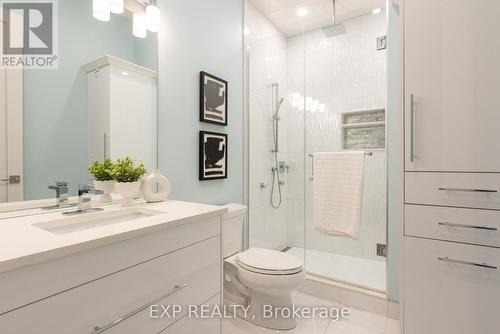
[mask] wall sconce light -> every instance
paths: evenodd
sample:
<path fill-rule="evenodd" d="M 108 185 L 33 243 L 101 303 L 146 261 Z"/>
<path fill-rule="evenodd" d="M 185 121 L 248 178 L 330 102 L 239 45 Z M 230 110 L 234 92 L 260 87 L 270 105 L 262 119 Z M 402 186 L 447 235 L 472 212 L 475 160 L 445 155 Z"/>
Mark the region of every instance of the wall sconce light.
<path fill-rule="evenodd" d="M 122 14 L 124 10 L 124 0 L 107 0 L 108 2 L 108 7 L 110 12 L 113 13 L 118 14 Z"/>
<path fill-rule="evenodd" d="M 143 38 L 147 37 L 147 32 L 146 19 L 145 17 L 135 13 L 133 15 L 133 35 L 139 38 Z"/>
<path fill-rule="evenodd" d="M 152 32 L 158 32 L 160 27 L 160 10 L 158 6 L 157 5 L 157 1 L 153 0 L 147 5 L 146 10 L 146 19 L 147 29 Z"/>
<path fill-rule="evenodd" d="M 147 37 L 147 30 L 154 32 L 158 32 L 160 28 L 160 10 L 157 4 L 157 0 L 93 0 L 93 16 L 98 20 L 106 22 L 110 20 L 110 13 L 122 14 L 124 11 L 124 7 L 133 12 L 133 35 L 139 38 L 143 38 Z M 137 8 L 137 6 L 143 6 L 145 9 L 145 17 L 143 14 L 141 7 Z"/>
<path fill-rule="evenodd" d="M 108 1 L 106 0 L 93 0 L 93 16 L 98 20 L 106 22 L 110 20 L 110 11 L 108 5 Z"/>

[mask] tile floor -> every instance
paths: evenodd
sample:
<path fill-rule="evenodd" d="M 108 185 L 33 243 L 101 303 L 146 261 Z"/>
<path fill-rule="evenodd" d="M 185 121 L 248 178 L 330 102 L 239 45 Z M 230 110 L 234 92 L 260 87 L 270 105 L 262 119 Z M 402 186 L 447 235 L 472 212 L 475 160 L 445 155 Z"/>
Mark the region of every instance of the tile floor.
<path fill-rule="evenodd" d="M 351 317 L 348 319 L 343 319 L 336 321 L 325 319 L 298 319 L 296 329 L 288 331 L 281 331 L 262 328 L 240 319 L 225 319 L 223 327 L 223 334 L 256 334 L 279 333 L 302 334 L 399 334 L 399 323 L 397 320 L 389 319 L 383 316 L 351 308 Z M 295 296 L 295 305 L 321 306 L 334 307 L 342 307 L 335 303 L 308 295 L 300 293 Z"/>
<path fill-rule="evenodd" d="M 305 253 L 303 248 L 291 247 L 287 252 L 301 259 L 305 264 L 306 272 L 349 284 L 367 288 L 373 290 L 384 293 L 386 289 L 386 262 L 351 256 L 336 254 L 315 250 L 311 250 L 307 249 Z"/>

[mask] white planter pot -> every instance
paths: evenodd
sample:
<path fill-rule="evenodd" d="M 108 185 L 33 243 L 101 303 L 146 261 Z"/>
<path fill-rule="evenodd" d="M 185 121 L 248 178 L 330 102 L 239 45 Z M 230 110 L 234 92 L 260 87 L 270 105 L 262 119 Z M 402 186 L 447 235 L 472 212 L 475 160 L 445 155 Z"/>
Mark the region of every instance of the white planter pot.
<path fill-rule="evenodd" d="M 122 196 L 122 198 L 121 202 L 122 206 L 133 206 L 134 202 L 134 198 L 138 196 L 140 192 L 141 183 L 142 182 L 139 181 L 135 182 L 126 182 L 128 183 L 117 182 L 115 187 L 117 192 Z"/>
<path fill-rule="evenodd" d="M 160 169 L 154 169 L 151 173 L 144 178 L 142 183 L 141 190 L 142 195 L 145 200 L 149 203 L 159 202 L 163 201 L 167 199 L 170 193 L 171 189 L 170 183 L 166 177 L 160 174 Z M 156 187 L 158 187 L 158 191 L 156 191 Z"/>
<path fill-rule="evenodd" d="M 108 181 L 98 181 L 94 180 L 94 185 L 95 189 L 103 192 L 103 193 L 100 198 L 100 202 L 103 203 L 110 203 L 112 202 L 112 198 L 110 194 L 114 191 L 115 187 L 115 181 L 112 180 Z"/>

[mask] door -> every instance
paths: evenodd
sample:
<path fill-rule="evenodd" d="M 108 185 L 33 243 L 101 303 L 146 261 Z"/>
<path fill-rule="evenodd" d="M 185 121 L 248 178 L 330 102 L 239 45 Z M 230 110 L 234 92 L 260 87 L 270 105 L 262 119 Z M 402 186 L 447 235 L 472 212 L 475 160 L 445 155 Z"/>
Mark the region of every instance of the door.
<path fill-rule="evenodd" d="M 404 334 L 469 334 L 473 333 L 490 334 L 499 333 L 500 319 L 497 314 L 500 307 L 500 271 L 496 268 L 500 267 L 500 250 L 496 248 L 478 246 L 409 237 L 405 237 L 405 248 L 404 275 L 405 279 L 404 300 Z"/>
<path fill-rule="evenodd" d="M 475 172 L 500 172 L 500 156 L 497 145 L 500 141 L 500 100 L 497 95 L 500 85 L 500 40 L 497 35 L 500 28 L 500 1 L 482 0 L 404 0 L 404 27 L 405 91 L 405 144 L 406 148 L 405 171 L 452 171 Z"/>
<path fill-rule="evenodd" d="M 6 202 L 23 201 L 23 184 L 22 180 L 23 164 L 23 143 L 22 98 L 22 70 L 18 69 L 0 69 L 0 203 Z"/>

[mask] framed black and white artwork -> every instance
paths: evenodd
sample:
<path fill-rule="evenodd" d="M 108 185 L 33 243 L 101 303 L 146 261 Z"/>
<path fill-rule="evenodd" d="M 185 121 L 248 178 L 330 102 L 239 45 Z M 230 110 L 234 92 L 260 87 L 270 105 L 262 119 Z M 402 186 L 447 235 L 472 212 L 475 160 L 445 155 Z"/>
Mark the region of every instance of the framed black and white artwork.
<path fill-rule="evenodd" d="M 228 85 L 227 81 L 202 71 L 200 74 L 200 121 L 210 123 L 227 126 L 227 112 L 228 90 Z"/>
<path fill-rule="evenodd" d="M 199 168 L 199 180 L 206 180 L 223 179 L 227 178 L 227 134 L 205 131 L 200 131 Z"/>

